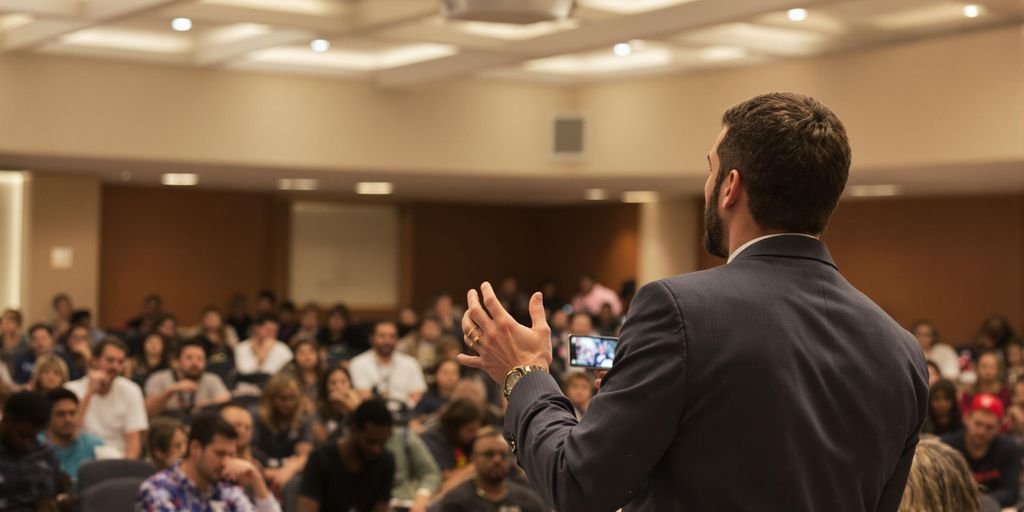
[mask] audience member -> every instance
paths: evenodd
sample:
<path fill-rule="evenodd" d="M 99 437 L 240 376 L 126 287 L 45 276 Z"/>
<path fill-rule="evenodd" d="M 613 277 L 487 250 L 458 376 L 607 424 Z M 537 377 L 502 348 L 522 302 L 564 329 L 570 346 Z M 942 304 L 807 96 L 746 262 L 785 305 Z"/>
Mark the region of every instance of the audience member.
<path fill-rule="evenodd" d="M 153 475 L 142 484 L 137 495 L 135 509 L 141 512 L 215 511 L 224 512 L 280 512 L 280 506 L 271 494 L 258 469 L 252 464 L 236 456 L 236 442 L 238 435 L 230 425 L 214 413 L 201 416 L 194 421 L 188 437 L 188 447 L 185 460 L 178 464 Z M 255 496 L 255 506 L 250 500 L 243 489 L 251 486 Z"/>
<path fill-rule="evenodd" d="M 299 324 L 296 312 L 296 308 L 294 303 L 290 301 L 284 301 L 279 308 L 277 313 L 280 324 L 279 333 L 279 338 L 288 344 L 292 338 L 299 330 Z"/>
<path fill-rule="evenodd" d="M 53 449 L 62 470 L 73 482 L 77 480 L 78 470 L 81 464 L 96 459 L 96 447 L 104 445 L 103 440 L 91 434 L 84 432 L 80 433 L 76 420 L 78 413 L 79 401 L 77 396 L 69 390 L 62 388 L 58 388 L 50 391 L 45 395 L 51 407 L 49 422 L 46 430 L 39 435 L 40 440 L 48 443 Z"/>
<path fill-rule="evenodd" d="M 340 437 L 345 434 L 347 420 L 362 401 L 362 397 L 352 386 L 352 381 L 349 372 L 342 365 L 335 365 L 328 370 L 321 381 L 318 396 L 312 431 L 315 443 L 319 445 L 328 440 Z"/>
<path fill-rule="evenodd" d="M 310 303 L 302 308 L 299 318 L 299 330 L 293 335 L 291 339 L 287 340 L 289 344 L 293 344 L 298 341 L 307 340 L 312 340 L 316 341 L 320 331 L 320 312 L 319 308 L 316 304 Z"/>
<path fill-rule="evenodd" d="M 54 510 L 59 494 L 67 492 L 70 486 L 67 478 L 62 476 L 60 465 L 51 447 L 39 441 L 38 436 L 49 420 L 49 403 L 31 391 L 22 391 L 11 396 L 4 405 L 3 416 L 0 422 L 0 510 L 13 512 Z"/>
<path fill-rule="evenodd" d="M 1003 351 L 1006 368 L 1006 382 L 1011 385 L 1024 378 L 1024 342 L 1017 339 L 1012 339 L 1005 343 Z"/>
<path fill-rule="evenodd" d="M 273 291 L 266 289 L 258 291 L 255 307 L 255 313 L 257 317 L 265 315 L 275 315 L 277 308 L 277 299 L 276 295 Z"/>
<path fill-rule="evenodd" d="M 1020 484 L 1019 479 L 1021 460 L 1021 451 L 1013 441 L 1005 436 L 998 434 L 1004 410 L 1003 404 L 998 397 L 990 394 L 977 394 L 973 399 L 965 423 L 965 432 L 946 435 L 942 440 L 954 448 L 964 456 L 976 482 L 982 486 L 982 492 L 989 495 L 1004 508 L 1015 505 L 1019 497 Z"/>
<path fill-rule="evenodd" d="M 400 340 L 415 330 L 419 322 L 417 312 L 411 307 L 405 306 L 399 310 L 397 317 L 398 333 Z"/>
<path fill-rule="evenodd" d="M 319 332 L 316 338 L 321 350 L 325 352 L 328 360 L 332 362 L 351 359 L 356 353 L 354 344 L 350 313 L 346 306 L 340 304 L 331 308 L 327 313 L 324 327 Z"/>
<path fill-rule="evenodd" d="M 531 512 L 545 512 L 549 509 L 542 499 L 531 487 L 509 478 L 512 467 L 512 454 L 506 441 L 497 428 L 485 427 L 476 435 L 472 450 L 472 463 L 476 470 L 475 478 L 464 482 L 446 494 L 440 504 L 439 512 L 506 512 L 510 511 Z"/>
<path fill-rule="evenodd" d="M 67 355 L 57 351 L 53 332 L 49 326 L 42 324 L 34 324 L 29 328 L 30 350 L 19 357 L 15 362 L 15 369 L 12 376 L 15 382 L 22 385 L 27 384 L 30 380 L 37 360 L 43 356 L 52 355 L 59 357 L 64 361 L 70 371 L 72 363 Z"/>
<path fill-rule="evenodd" d="M 397 512 L 426 512 L 432 497 L 439 488 L 442 480 L 442 474 L 429 450 L 417 433 L 406 428 L 395 426 L 387 443 L 387 449 L 395 458 L 395 472 L 391 493 L 390 510 Z"/>
<path fill-rule="evenodd" d="M 152 420 L 146 438 L 146 445 L 149 461 L 159 470 L 164 470 L 172 467 L 183 459 L 186 449 L 187 435 L 183 424 L 176 419 L 168 417 L 157 417 Z"/>
<path fill-rule="evenodd" d="M 253 328 L 252 336 L 239 344 L 235 350 L 235 364 L 238 374 L 245 376 L 251 376 L 259 374 L 266 375 L 276 374 L 292 360 L 293 354 L 287 345 L 277 339 L 279 325 L 275 317 L 268 315 L 263 315 L 258 318 Z"/>
<path fill-rule="evenodd" d="M 84 327 L 87 331 L 90 347 L 95 346 L 101 340 L 107 336 L 107 333 L 94 325 L 91 311 L 87 309 L 78 309 L 72 313 L 68 335 L 70 335 L 71 329 L 78 327 Z"/>
<path fill-rule="evenodd" d="M 443 332 L 455 338 L 462 344 L 464 335 L 461 329 L 461 317 L 463 312 L 456 307 L 450 294 L 443 292 L 435 296 L 432 302 L 430 314 L 438 318 Z"/>
<path fill-rule="evenodd" d="M 231 399 L 231 394 L 217 375 L 206 371 L 206 355 L 202 341 L 195 339 L 182 342 L 177 349 L 175 367 L 158 371 L 150 375 L 145 383 L 146 409 L 150 417 L 161 415 L 168 415 L 187 422 L 192 415 L 208 407 L 218 405 Z"/>
<path fill-rule="evenodd" d="M 311 415 L 301 392 L 299 383 L 292 373 L 284 372 L 273 376 L 265 385 L 258 407 L 254 423 L 253 443 L 267 459 L 263 460 L 264 474 L 273 490 L 280 491 L 294 475 L 300 472 L 306 463 L 307 457 L 312 448 Z"/>
<path fill-rule="evenodd" d="M 482 426 L 484 414 L 479 404 L 467 399 L 455 399 L 442 410 L 438 424 L 427 430 L 422 437 L 424 441 L 444 475 L 444 482 L 439 493 L 443 494 L 459 485 L 473 476 L 475 469 L 469 458 L 472 442 L 477 432 Z"/>
<path fill-rule="evenodd" d="M 611 308 L 613 315 L 618 316 L 622 314 L 622 306 L 621 301 L 617 293 L 611 289 L 597 282 L 593 275 L 585 274 L 579 279 L 579 291 L 572 301 L 572 307 L 575 312 L 584 312 L 596 317 L 604 304 L 609 304 Z"/>
<path fill-rule="evenodd" d="M 71 325 L 71 317 L 74 311 L 71 298 L 70 296 L 64 293 L 59 293 L 53 297 L 51 304 L 53 309 L 54 317 L 50 327 L 51 333 L 55 339 L 63 338 L 66 334 Z"/>
<path fill-rule="evenodd" d="M 1016 381 L 1012 386 L 1011 402 L 1006 409 L 1006 422 L 1004 426 L 1007 434 L 1024 452 L 1024 380 Z"/>
<path fill-rule="evenodd" d="M 0 362 L 7 366 L 9 373 L 14 371 L 14 362 L 22 355 L 26 353 L 30 350 L 27 337 L 21 332 L 22 324 L 22 316 L 19 311 L 12 309 L 6 309 L 0 317 Z"/>
<path fill-rule="evenodd" d="M 320 360 L 316 343 L 312 340 L 304 340 L 296 343 L 293 348 L 294 352 L 294 360 L 288 365 L 287 370 L 293 373 L 299 382 L 303 393 L 310 404 L 315 404 L 318 400 L 318 391 L 324 370 L 324 365 Z"/>
<path fill-rule="evenodd" d="M 618 335 L 620 324 L 619 318 L 612 313 L 611 305 L 606 303 L 602 305 L 600 311 L 597 316 L 595 324 L 595 329 L 600 336 L 609 336 L 613 337 Z"/>
<path fill-rule="evenodd" d="M 49 354 L 39 358 L 36 363 L 28 385 L 28 389 L 43 394 L 55 389 L 62 388 L 70 379 L 68 369 L 64 360 L 54 354 Z"/>
<path fill-rule="evenodd" d="M 176 318 L 172 315 L 168 313 L 164 313 L 157 321 L 156 326 L 153 331 L 162 335 L 167 339 L 172 347 L 181 339 L 180 334 L 178 331 L 178 323 Z"/>
<path fill-rule="evenodd" d="M 164 316 L 162 298 L 156 294 L 150 294 L 144 297 L 142 314 L 128 321 L 127 324 L 130 330 L 136 333 L 148 333 L 154 330 L 160 318 Z"/>
<path fill-rule="evenodd" d="M 210 357 L 210 363 L 214 362 L 212 356 L 217 353 L 223 353 L 230 354 L 233 359 L 233 351 L 239 342 L 239 336 L 232 327 L 224 322 L 223 315 L 219 309 L 213 306 L 206 306 L 201 313 L 201 320 L 199 324 L 190 329 L 183 331 L 183 335 L 190 338 L 201 337 L 208 341 L 207 351 Z"/>
<path fill-rule="evenodd" d="M 999 315 L 992 315 L 986 319 L 980 327 L 976 337 L 976 345 L 983 349 L 1002 349 L 1006 343 L 1015 338 L 1015 333 L 1009 321 L 1005 316 Z"/>
<path fill-rule="evenodd" d="M 397 346 L 397 350 L 416 359 L 421 368 L 434 368 L 440 360 L 440 349 L 443 340 L 449 340 L 453 343 L 457 343 L 454 338 L 443 334 L 439 320 L 433 316 L 425 316 L 420 323 L 419 328 L 400 340 Z"/>
<path fill-rule="evenodd" d="M 518 321 L 526 323 L 529 319 L 528 302 L 529 300 L 526 294 L 522 293 L 519 289 L 518 282 L 515 278 L 509 276 L 501 280 L 496 291 L 496 295 L 499 300 L 504 305 L 506 310 Z"/>
<path fill-rule="evenodd" d="M 461 376 L 461 366 L 455 360 L 447 359 L 439 363 L 433 373 L 433 378 L 426 392 L 418 402 L 413 412 L 413 417 L 418 418 L 434 414 L 447 403 Z"/>
<path fill-rule="evenodd" d="M 98 344 L 92 370 L 84 378 L 70 382 L 65 387 L 79 396 L 80 406 L 77 420 L 84 430 L 103 439 L 105 444 L 120 453 L 124 458 L 137 459 L 141 454 L 141 435 L 149 426 L 142 392 L 138 385 L 120 375 L 128 349 L 126 345 L 116 338 L 107 337 Z"/>
<path fill-rule="evenodd" d="M 991 394 L 999 398 L 1001 404 L 1010 404 L 1010 391 L 1004 380 L 1004 363 L 998 350 L 990 350 L 981 353 L 977 359 L 977 381 L 971 390 L 964 392 L 961 401 L 961 407 L 964 411 L 969 409 L 975 395 L 982 394 Z"/>
<path fill-rule="evenodd" d="M 899 512 L 980 512 L 980 495 L 965 460 L 959 452 L 935 438 L 924 435 L 917 445 Z"/>
<path fill-rule="evenodd" d="M 956 399 L 956 387 L 950 380 L 941 379 L 930 387 L 929 400 L 929 410 L 923 428 L 923 433 L 941 436 L 960 432 L 963 428 L 963 422 L 959 406 Z"/>
<path fill-rule="evenodd" d="M 564 379 L 563 390 L 566 396 L 573 405 L 577 419 L 582 418 L 586 411 L 594 394 L 594 377 L 589 373 L 582 371 L 570 372 Z"/>
<path fill-rule="evenodd" d="M 564 311 L 564 307 L 567 305 L 566 301 L 562 299 L 558 292 L 557 284 L 551 279 L 546 279 L 542 284 L 540 290 L 543 296 L 544 308 L 549 314 L 559 310 Z"/>
<path fill-rule="evenodd" d="M 235 331 L 240 339 L 249 337 L 252 324 L 252 318 L 248 313 L 246 303 L 246 299 L 243 294 L 239 293 L 233 296 L 231 300 L 228 312 L 227 322 Z"/>
<path fill-rule="evenodd" d="M 170 365 L 171 343 L 170 339 L 159 333 L 154 332 L 144 336 L 141 353 L 125 361 L 124 375 L 141 387 L 145 385 L 146 381 L 151 374 L 167 369 Z"/>
<path fill-rule="evenodd" d="M 960 370 L 959 356 L 953 348 L 946 344 L 940 342 L 939 334 L 933 323 L 927 320 L 918 320 L 913 325 L 911 330 L 924 351 L 926 359 L 935 362 L 943 378 L 956 382 L 959 376 Z"/>
<path fill-rule="evenodd" d="M 353 414 L 353 423 L 351 432 L 336 442 L 324 444 L 311 454 L 302 475 L 299 505 L 299 512 L 340 511 L 358 510 L 363 511 L 385 512 L 388 506 L 395 470 L 394 456 L 385 448 L 391 435 L 393 419 L 387 407 L 381 400 L 369 400 L 362 403 Z"/>
<path fill-rule="evenodd" d="M 71 362 L 69 369 L 70 378 L 73 380 L 81 377 L 88 371 L 93 354 L 92 353 L 93 342 L 90 330 L 88 326 L 84 325 L 73 324 L 63 342 L 65 352 Z"/>
<path fill-rule="evenodd" d="M 221 407 L 220 412 L 221 418 L 228 422 L 236 431 L 238 436 L 236 456 L 245 460 L 257 466 L 262 474 L 263 468 L 261 460 L 266 460 L 266 456 L 251 444 L 253 431 L 253 418 L 250 410 L 240 405 L 229 402 Z"/>
<path fill-rule="evenodd" d="M 926 364 L 928 369 L 928 383 L 930 388 L 937 381 L 942 379 L 941 371 L 936 363 L 930 360 L 926 360 Z"/>
<path fill-rule="evenodd" d="M 373 348 L 352 359 L 350 369 L 353 385 L 366 399 L 374 396 L 398 402 L 412 409 L 419 400 L 426 388 L 423 372 L 415 358 L 394 350 L 397 340 L 397 326 L 392 322 L 380 322 L 375 325 L 371 341 Z"/>

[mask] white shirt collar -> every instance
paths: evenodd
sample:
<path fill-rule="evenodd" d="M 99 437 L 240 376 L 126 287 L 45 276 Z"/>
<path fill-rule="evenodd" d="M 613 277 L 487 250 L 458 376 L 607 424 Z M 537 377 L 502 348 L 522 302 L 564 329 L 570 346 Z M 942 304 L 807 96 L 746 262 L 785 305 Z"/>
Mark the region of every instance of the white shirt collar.
<path fill-rule="evenodd" d="M 747 242 L 730 254 L 727 263 L 730 263 L 746 249 L 756 243 L 771 238 L 782 236 L 788 236 L 792 235 L 808 237 L 809 238 L 818 239 L 818 237 L 801 233 L 777 233 L 763 236 L 754 239 Z"/>

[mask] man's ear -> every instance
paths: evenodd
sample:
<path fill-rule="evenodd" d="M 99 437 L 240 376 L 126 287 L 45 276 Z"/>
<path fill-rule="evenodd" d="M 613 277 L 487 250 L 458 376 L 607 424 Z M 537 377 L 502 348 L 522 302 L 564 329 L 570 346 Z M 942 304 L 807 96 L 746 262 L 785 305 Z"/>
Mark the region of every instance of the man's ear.
<path fill-rule="evenodd" d="M 727 208 L 734 206 L 739 200 L 742 190 L 745 185 L 739 172 L 735 169 L 729 171 L 721 186 L 720 197 L 721 206 Z"/>

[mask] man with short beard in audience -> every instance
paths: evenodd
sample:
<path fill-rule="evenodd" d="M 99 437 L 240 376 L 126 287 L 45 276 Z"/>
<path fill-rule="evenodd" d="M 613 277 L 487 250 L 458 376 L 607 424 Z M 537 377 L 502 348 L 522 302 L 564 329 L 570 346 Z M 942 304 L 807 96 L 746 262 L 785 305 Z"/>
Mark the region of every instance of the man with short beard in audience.
<path fill-rule="evenodd" d="M 472 449 L 472 460 L 477 472 L 474 479 L 466 481 L 446 494 L 440 504 L 440 512 L 544 512 L 548 509 L 536 491 L 524 484 L 509 478 L 512 467 L 512 456 L 509 446 L 498 429 L 486 426 L 477 433 Z"/>
<path fill-rule="evenodd" d="M 181 343 L 177 349 L 176 367 L 158 371 L 149 376 L 145 384 L 147 411 L 151 417 L 166 414 L 183 420 L 207 407 L 223 403 L 230 399 L 230 393 L 218 375 L 205 371 L 206 363 L 205 347 L 201 340 L 193 339 Z"/>

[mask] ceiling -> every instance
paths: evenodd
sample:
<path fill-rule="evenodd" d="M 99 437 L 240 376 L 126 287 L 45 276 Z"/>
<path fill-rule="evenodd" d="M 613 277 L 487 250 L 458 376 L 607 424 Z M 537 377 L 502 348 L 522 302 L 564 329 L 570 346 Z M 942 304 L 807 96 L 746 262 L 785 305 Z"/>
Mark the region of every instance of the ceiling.
<path fill-rule="evenodd" d="M 938 0 L 578 0 L 571 19 L 527 25 L 493 24 L 444 20 L 439 14 L 439 0 L 0 0 L 0 50 L 10 52 L 96 57 L 212 68 L 319 74 L 370 81 L 381 87 L 411 87 L 457 77 L 480 77 L 553 83 L 580 83 L 646 74 L 678 73 L 815 55 L 1024 21 L 1024 2 L 1013 0 L 981 0 L 976 18 L 963 15 L 967 2 Z M 171 28 L 175 18 L 189 18 L 192 29 L 182 33 Z M 793 22 L 787 14 L 790 8 L 805 8 L 806 19 Z M 331 44 L 327 51 L 313 51 L 311 41 L 322 38 Z M 615 55 L 613 45 L 630 42 L 629 55 Z"/>

